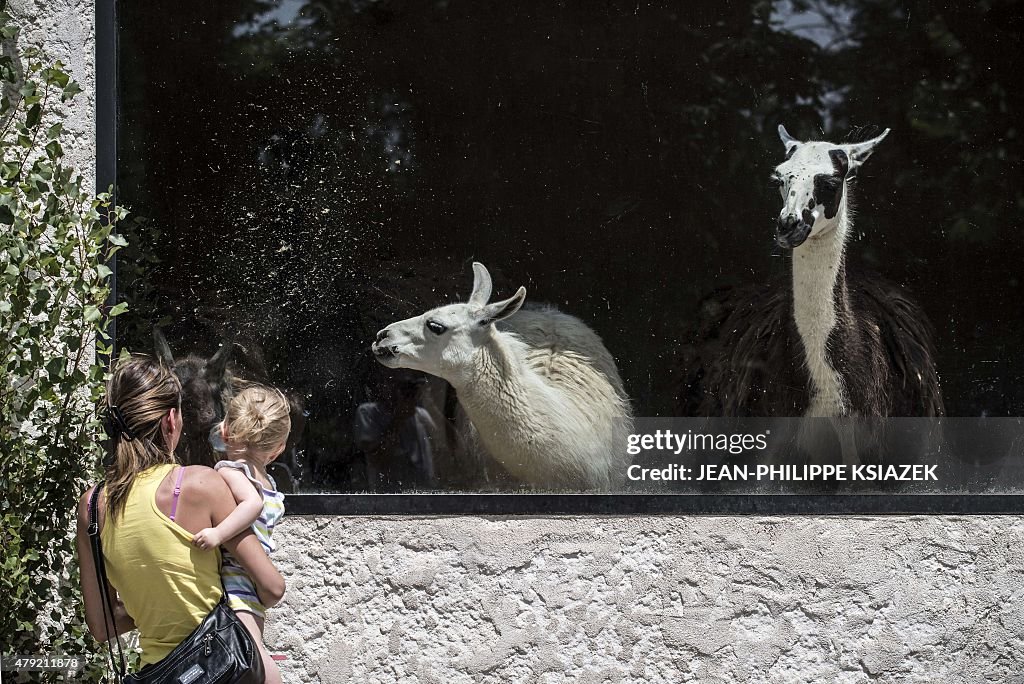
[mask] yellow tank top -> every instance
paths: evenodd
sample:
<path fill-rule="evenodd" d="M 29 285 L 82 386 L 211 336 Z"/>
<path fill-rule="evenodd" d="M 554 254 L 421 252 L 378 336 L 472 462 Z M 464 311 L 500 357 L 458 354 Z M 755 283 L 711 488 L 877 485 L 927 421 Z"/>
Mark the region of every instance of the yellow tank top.
<path fill-rule="evenodd" d="M 177 465 L 163 464 L 148 469 L 137 475 L 128 495 L 124 512 L 112 526 L 107 518 L 101 531 L 102 546 L 109 581 L 118 592 L 128 613 L 134 620 L 139 631 L 143 665 L 158 662 L 189 635 L 215 606 L 223 594 L 220 576 L 221 559 L 219 549 L 205 551 L 191 545 L 193 535 L 174 522 L 157 507 L 156 495 L 159 485 Z"/>

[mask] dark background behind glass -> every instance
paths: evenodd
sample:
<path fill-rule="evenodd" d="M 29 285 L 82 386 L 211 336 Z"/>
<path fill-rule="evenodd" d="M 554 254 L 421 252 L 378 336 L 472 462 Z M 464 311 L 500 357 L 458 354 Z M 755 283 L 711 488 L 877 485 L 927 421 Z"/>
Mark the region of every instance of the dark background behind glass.
<path fill-rule="evenodd" d="M 307 487 L 343 490 L 362 486 L 350 444 L 352 412 L 394 380 L 367 352 L 374 332 L 384 324 L 469 295 L 471 260 L 481 260 L 496 274 L 496 297 L 525 284 L 532 300 L 554 303 L 593 326 L 616 358 L 637 415 L 675 415 L 683 370 L 676 362 L 695 324 L 699 301 L 719 286 L 786 277 L 788 258 L 772 244 L 780 200 L 765 181 L 783 153 L 774 128 L 784 122 L 794 136 L 837 140 L 894 129 L 861 172 L 850 257 L 909 287 L 936 327 L 938 362 L 949 415 L 1024 415 L 1024 339 L 1021 141 L 1021 3 L 818 2 L 552 3 L 227 0 L 184 8 L 180 3 L 120 3 L 119 199 L 135 212 L 137 241 L 123 262 L 121 289 L 134 308 L 120 329 L 123 344 L 147 351 L 153 324 L 161 324 L 177 353 L 212 354 L 222 339 L 235 340 L 261 361 L 272 381 L 303 396 L 310 416 L 302 439 Z"/>

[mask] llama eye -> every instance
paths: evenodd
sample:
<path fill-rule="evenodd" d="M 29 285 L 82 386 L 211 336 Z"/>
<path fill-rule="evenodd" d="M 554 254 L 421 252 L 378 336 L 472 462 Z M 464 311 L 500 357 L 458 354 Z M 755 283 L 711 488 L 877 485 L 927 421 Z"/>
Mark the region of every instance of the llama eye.
<path fill-rule="evenodd" d="M 779 188 L 784 184 L 781 178 L 777 176 L 771 176 L 768 181 L 768 186 L 772 188 Z"/>
<path fill-rule="evenodd" d="M 448 329 L 447 327 L 440 323 L 434 320 L 428 320 L 426 324 L 429 330 L 436 335 L 441 335 L 445 333 Z"/>

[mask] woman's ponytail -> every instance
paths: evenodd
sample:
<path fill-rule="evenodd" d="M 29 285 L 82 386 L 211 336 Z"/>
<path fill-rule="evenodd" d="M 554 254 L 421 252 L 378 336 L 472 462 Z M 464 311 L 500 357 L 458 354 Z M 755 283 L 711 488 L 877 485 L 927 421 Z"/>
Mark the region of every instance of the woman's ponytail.
<path fill-rule="evenodd" d="M 171 369 L 144 355 L 133 355 L 118 362 L 107 384 L 104 425 L 111 442 L 112 456 L 106 470 L 106 489 L 107 513 L 114 520 L 124 511 L 128 493 L 137 474 L 155 465 L 175 462 L 173 453 L 164 442 L 161 421 L 170 409 L 180 409 L 181 385 Z"/>

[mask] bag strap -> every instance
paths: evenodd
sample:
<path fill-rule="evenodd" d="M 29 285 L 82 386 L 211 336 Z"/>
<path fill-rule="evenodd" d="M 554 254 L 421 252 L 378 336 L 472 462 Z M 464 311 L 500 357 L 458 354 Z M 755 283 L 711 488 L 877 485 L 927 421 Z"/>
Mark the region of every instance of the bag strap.
<path fill-rule="evenodd" d="M 126 666 L 120 639 L 116 632 L 116 622 L 112 605 L 110 601 L 109 588 L 102 551 L 98 518 L 98 497 L 100 490 L 104 487 L 104 482 L 99 482 L 94 488 L 89 501 L 89 523 L 88 532 L 101 599 L 104 616 L 104 626 L 107 636 L 108 656 L 111 668 L 116 676 L 118 681 L 122 681 L 126 674 Z M 116 641 L 120 664 L 120 669 L 114 659 L 112 641 Z"/>

